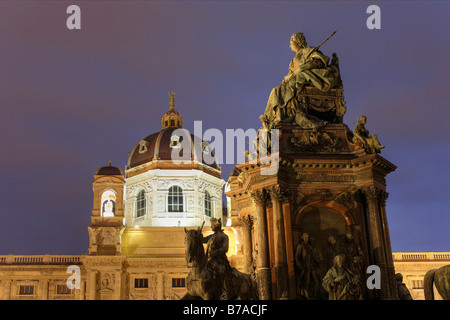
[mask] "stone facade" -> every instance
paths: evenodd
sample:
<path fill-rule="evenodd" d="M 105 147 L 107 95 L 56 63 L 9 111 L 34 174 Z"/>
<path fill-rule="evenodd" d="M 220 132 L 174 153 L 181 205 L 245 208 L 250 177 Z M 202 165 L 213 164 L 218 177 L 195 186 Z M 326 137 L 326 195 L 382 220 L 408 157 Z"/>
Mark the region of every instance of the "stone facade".
<path fill-rule="evenodd" d="M 131 226 L 158 226 L 162 227 L 183 226 L 200 226 L 204 220 L 206 225 L 209 226 L 209 217 L 221 218 L 223 213 L 222 204 L 222 190 L 224 182 L 222 179 L 212 176 L 202 171 L 169 169 L 161 170 L 156 169 L 144 172 L 138 175 L 132 176 L 126 179 L 125 220 L 126 225 Z M 174 186 L 179 186 L 183 192 L 183 210 L 175 213 L 169 211 L 169 189 Z M 144 191 L 146 208 L 145 214 L 137 218 L 136 211 L 137 197 L 141 191 Z M 209 215 L 205 214 L 205 199 L 207 193 L 210 204 L 210 211 Z"/>
<path fill-rule="evenodd" d="M 88 300 L 92 299 L 149 300 L 164 300 L 177 299 L 185 294 L 185 278 L 189 272 L 183 254 L 185 249 L 178 241 L 178 246 L 170 250 L 160 248 L 168 255 L 164 258 L 120 256 L 60 255 L 0 255 L 0 300 Z M 403 281 L 414 300 L 424 300 L 423 281 L 425 273 L 429 270 L 450 264 L 450 252 L 394 252 L 393 257 L 395 272 L 403 274 Z M 244 256 L 236 250 L 246 245 L 244 240 L 242 244 L 234 242 L 231 247 L 229 258 L 232 265 L 244 271 L 248 262 L 244 261 Z M 80 267 L 80 289 L 67 290 L 67 281 L 72 273 L 69 268 L 75 266 Z M 234 239 L 235 230 L 226 227 L 226 233 Z M 435 300 L 442 300 L 435 289 Z M 180 239 L 184 231 L 178 229 Z M 210 234 L 211 230 L 205 230 L 205 234 Z"/>
<path fill-rule="evenodd" d="M 0 256 L 0 300 L 177 300 L 186 293 L 185 279 L 189 272 L 184 255 L 184 246 L 182 242 L 172 243 L 172 249 L 160 248 L 159 253 L 169 253 L 161 257 L 158 253 L 137 257 L 123 255 L 105 256 L 97 256 L 81 255 L 77 256 L 59 255 L 36 255 L 30 256 L 8 255 Z M 79 268 L 79 287 L 69 290 L 67 284 L 68 279 L 74 274 L 75 268 Z M 239 267 L 242 263 L 232 247 L 229 253 L 229 259 L 232 266 Z M 228 227 L 226 233 L 233 238 L 234 232 Z M 181 228 L 173 233 L 185 234 Z M 147 233 L 151 237 L 151 232 Z"/>
<path fill-rule="evenodd" d="M 401 273 L 403 277 L 403 283 L 405 284 L 414 300 L 423 300 L 425 299 L 423 287 L 425 274 L 430 270 L 437 269 L 446 265 L 450 265 L 450 252 L 394 252 L 393 256 L 396 273 Z M 434 294 L 435 300 L 442 300 L 442 298 L 434 286 Z"/>

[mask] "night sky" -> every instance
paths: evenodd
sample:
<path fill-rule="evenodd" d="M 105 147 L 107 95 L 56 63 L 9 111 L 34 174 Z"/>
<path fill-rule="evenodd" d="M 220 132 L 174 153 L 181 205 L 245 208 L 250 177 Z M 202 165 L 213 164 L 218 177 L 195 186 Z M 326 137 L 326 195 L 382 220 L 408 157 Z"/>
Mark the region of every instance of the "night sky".
<path fill-rule="evenodd" d="M 448 208 L 450 172 L 449 128 L 450 114 L 449 98 L 450 72 L 449 57 L 450 3 L 445 1 L 222 1 L 0 1 L 0 8 L 0 175 L 0 254 L 85 254 L 88 250 L 88 231 L 92 207 L 92 183 L 95 170 L 109 162 L 124 169 L 130 152 L 141 139 L 161 129 L 161 117 L 169 108 L 168 91 L 176 91 L 176 108 L 184 117 L 184 127 L 192 132 L 194 120 L 203 120 L 203 129 L 257 129 L 271 89 L 281 83 L 294 53 L 288 47 L 292 33 L 303 31 L 310 46 L 316 46 L 335 30 L 340 29 L 320 50 L 329 57 L 335 51 L 339 56 L 347 110 L 344 121 L 352 130 L 359 116 L 363 114 L 369 118 L 366 126 L 386 147 L 380 154 L 399 168 L 387 176 L 387 212 L 393 251 L 450 251 L 450 213 Z M 376 3 L 381 9 L 381 30 L 370 30 L 366 27 L 367 7 Z M 71 3 L 81 7 L 81 30 L 68 30 L 66 9 Z M 226 181 L 234 165 L 222 165 L 222 177 Z"/>

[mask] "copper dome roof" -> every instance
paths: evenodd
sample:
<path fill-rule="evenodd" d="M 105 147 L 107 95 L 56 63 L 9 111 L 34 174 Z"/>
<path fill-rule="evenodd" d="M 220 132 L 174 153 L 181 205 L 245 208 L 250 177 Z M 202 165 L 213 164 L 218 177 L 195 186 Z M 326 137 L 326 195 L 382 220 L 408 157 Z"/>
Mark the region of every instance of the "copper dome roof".
<path fill-rule="evenodd" d="M 215 159 L 215 155 L 208 144 L 184 129 L 172 127 L 163 129 L 160 131 L 149 135 L 140 141 L 129 155 L 127 168 L 132 168 L 152 161 L 167 160 L 172 160 L 172 151 L 178 146 L 179 153 L 177 152 L 180 158 L 194 160 L 200 160 L 204 164 L 216 169 L 220 169 Z M 211 155 L 214 159 L 213 163 L 208 163 L 207 160 L 211 158 L 203 156 L 204 153 Z M 185 138 L 189 139 L 190 148 L 186 147 L 187 143 L 183 142 Z M 183 155 L 184 151 L 190 151 L 190 155 Z M 180 149 L 180 145 L 185 147 L 181 148 Z M 201 157 L 195 155 L 203 155 Z"/>
<path fill-rule="evenodd" d="M 137 144 L 129 155 L 127 169 L 137 167 L 146 163 L 162 161 L 178 160 L 183 159 L 183 161 L 190 160 L 197 161 L 214 169 L 220 170 L 213 152 L 207 142 L 203 141 L 186 130 L 182 128 L 183 117 L 175 110 L 175 92 L 169 93 L 170 99 L 170 109 L 162 116 L 162 130 L 152 134 L 144 138 Z M 172 168 L 187 168 L 175 163 L 168 165 Z M 177 159 L 172 159 L 172 152 L 175 151 Z M 183 155 L 187 150 L 191 154 Z M 189 139 L 188 143 L 183 139 Z M 167 168 L 167 164 L 163 166 Z"/>
<path fill-rule="evenodd" d="M 105 166 L 101 167 L 96 171 L 95 175 L 123 175 L 123 173 L 121 169 L 117 167 L 111 165 L 111 161 L 110 161 L 108 166 Z"/>

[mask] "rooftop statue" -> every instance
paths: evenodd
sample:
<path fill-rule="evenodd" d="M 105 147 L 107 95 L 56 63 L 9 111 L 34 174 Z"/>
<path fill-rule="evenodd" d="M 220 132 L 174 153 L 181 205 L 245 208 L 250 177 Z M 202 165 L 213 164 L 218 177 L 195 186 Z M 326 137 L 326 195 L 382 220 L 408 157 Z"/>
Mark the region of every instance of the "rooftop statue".
<path fill-rule="evenodd" d="M 290 41 L 290 48 L 296 53 L 289 65 L 289 72 L 284 78 L 281 84 L 273 89 L 270 94 L 264 114 L 270 121 L 274 125 L 294 121 L 301 127 L 306 129 L 311 128 L 317 128 L 325 125 L 327 121 L 308 114 L 307 107 L 296 99 L 297 95 L 307 86 L 315 88 L 324 93 L 341 85 L 337 56 L 334 52 L 332 61 L 329 65 L 330 58 L 324 55 L 318 48 L 333 35 L 336 31 L 317 47 L 308 47 L 305 37 L 301 31 L 292 35 Z M 339 106 L 332 106 L 336 108 Z"/>

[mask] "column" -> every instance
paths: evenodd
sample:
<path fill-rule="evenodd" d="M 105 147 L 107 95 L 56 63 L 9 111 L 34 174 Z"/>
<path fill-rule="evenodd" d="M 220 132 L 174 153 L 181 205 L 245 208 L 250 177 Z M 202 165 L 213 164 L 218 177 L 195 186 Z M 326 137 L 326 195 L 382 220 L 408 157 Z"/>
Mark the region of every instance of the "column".
<path fill-rule="evenodd" d="M 270 192 L 273 214 L 273 225 L 274 247 L 274 262 L 275 272 L 277 279 L 277 299 L 289 299 L 290 293 L 287 263 L 285 233 L 283 213 L 281 209 L 282 191 L 278 186 L 270 188 Z"/>
<path fill-rule="evenodd" d="M 391 244 L 390 240 L 390 236 L 386 212 L 386 201 L 389 194 L 383 190 L 380 192 L 379 199 L 379 205 L 381 217 L 382 231 L 383 231 L 385 248 L 386 262 L 387 274 L 389 278 L 390 292 L 390 296 L 394 299 L 398 297 L 397 288 L 395 277 L 395 270 L 393 261 Z"/>
<path fill-rule="evenodd" d="M 282 200 L 282 209 L 284 221 L 285 233 L 286 249 L 286 253 L 288 273 L 290 292 L 290 297 L 296 297 L 296 285 L 295 264 L 295 260 L 293 242 L 292 226 L 291 215 L 291 208 L 290 203 L 291 199 L 289 190 L 285 190 Z"/>
<path fill-rule="evenodd" d="M 114 276 L 115 280 L 114 285 L 114 299 L 117 300 L 121 300 L 121 271 L 115 271 Z"/>
<path fill-rule="evenodd" d="M 164 300 L 164 272 L 157 272 L 156 285 L 156 300 Z"/>
<path fill-rule="evenodd" d="M 97 271 L 91 270 L 89 273 L 89 299 L 87 300 L 96 300 L 96 293 L 97 289 L 96 287 L 97 275 Z"/>
<path fill-rule="evenodd" d="M 245 272 L 250 274 L 252 271 L 253 258 L 252 256 L 253 252 L 252 247 L 252 233 L 251 235 L 253 224 L 253 217 L 250 215 L 246 215 L 242 217 L 241 216 L 240 220 L 242 227 L 241 227 L 243 239 L 243 248 L 244 264 L 244 268 Z"/>
<path fill-rule="evenodd" d="M 40 296 L 40 300 L 48 300 L 48 288 L 49 282 L 48 284 L 48 279 L 42 279 L 44 280 L 40 280 L 40 290 L 41 288 Z"/>
<path fill-rule="evenodd" d="M 266 211 L 266 195 L 262 188 L 262 190 L 258 190 L 252 191 L 252 196 L 255 202 L 256 207 L 255 212 L 255 234 L 257 249 L 256 273 L 259 299 L 262 300 L 268 300 L 272 299 L 271 276 L 267 230 Z"/>
<path fill-rule="evenodd" d="M 86 281 L 84 280 L 82 280 L 81 283 L 79 293 L 78 299 L 81 300 L 85 300 L 86 285 Z"/>
<path fill-rule="evenodd" d="M 11 298 L 11 280 L 5 280 L 4 283 L 4 291 L 3 300 L 10 300 Z"/>
<path fill-rule="evenodd" d="M 380 213 L 378 203 L 378 197 L 380 189 L 373 187 L 367 187 L 362 190 L 367 200 L 367 219 L 369 230 L 368 229 L 371 245 L 370 247 L 373 254 L 374 264 L 381 268 L 381 298 L 384 299 L 389 298 L 390 293 L 387 273 L 386 268 L 386 259 L 383 240 L 383 236 L 381 224 Z"/>

